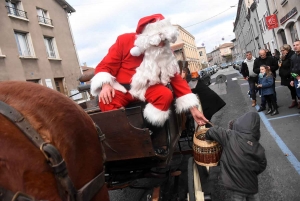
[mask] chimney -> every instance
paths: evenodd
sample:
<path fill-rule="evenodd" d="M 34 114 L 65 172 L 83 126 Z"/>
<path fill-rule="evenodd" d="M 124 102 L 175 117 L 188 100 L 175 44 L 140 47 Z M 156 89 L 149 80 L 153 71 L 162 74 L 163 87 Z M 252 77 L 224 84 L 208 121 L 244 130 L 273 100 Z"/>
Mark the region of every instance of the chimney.
<path fill-rule="evenodd" d="M 85 62 L 82 64 L 86 67 L 87 67 L 87 63 Z"/>

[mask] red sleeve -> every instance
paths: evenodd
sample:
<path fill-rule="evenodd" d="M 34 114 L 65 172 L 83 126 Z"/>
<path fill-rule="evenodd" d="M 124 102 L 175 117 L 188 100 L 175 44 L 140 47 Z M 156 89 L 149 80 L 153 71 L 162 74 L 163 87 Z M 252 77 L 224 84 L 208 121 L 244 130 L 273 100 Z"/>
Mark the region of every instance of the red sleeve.
<path fill-rule="evenodd" d="M 171 82 L 170 83 L 173 89 L 174 93 L 177 99 L 178 98 L 182 96 L 187 94 L 192 93 L 190 87 L 189 87 L 187 82 L 178 74 L 175 74 L 175 76 L 171 78 Z"/>
<path fill-rule="evenodd" d="M 96 67 L 95 70 L 95 74 L 99 73 L 100 72 L 105 72 L 109 73 L 113 76 L 115 77 L 117 74 L 121 66 L 122 60 L 122 49 L 119 37 L 118 37 L 116 41 L 110 48 L 107 55 L 104 58 Z"/>

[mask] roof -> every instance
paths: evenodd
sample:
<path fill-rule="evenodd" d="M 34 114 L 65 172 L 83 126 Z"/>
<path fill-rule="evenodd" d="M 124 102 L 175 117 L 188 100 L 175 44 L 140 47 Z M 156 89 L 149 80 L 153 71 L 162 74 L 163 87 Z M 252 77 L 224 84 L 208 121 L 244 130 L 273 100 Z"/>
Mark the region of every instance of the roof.
<path fill-rule="evenodd" d="M 182 49 L 184 45 L 184 43 L 178 43 L 180 44 L 175 44 L 171 46 L 171 50 L 174 51 L 176 51 Z"/>
<path fill-rule="evenodd" d="M 67 1 L 63 0 L 54 0 L 61 5 L 63 9 L 64 9 L 69 13 L 75 12 L 76 11 Z"/>
<path fill-rule="evenodd" d="M 234 46 L 233 45 L 233 43 L 225 43 L 219 46 L 220 49 L 230 47 Z"/>

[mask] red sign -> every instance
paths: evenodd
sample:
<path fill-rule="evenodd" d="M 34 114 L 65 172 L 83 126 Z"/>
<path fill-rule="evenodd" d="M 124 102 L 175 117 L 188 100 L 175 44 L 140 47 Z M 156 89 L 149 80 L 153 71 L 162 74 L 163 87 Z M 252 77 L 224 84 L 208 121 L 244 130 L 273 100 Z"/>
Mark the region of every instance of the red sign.
<path fill-rule="evenodd" d="M 266 16 L 266 20 L 267 28 L 270 29 L 268 30 L 273 29 L 278 27 L 278 22 L 276 14 L 272 14 L 274 15 Z"/>

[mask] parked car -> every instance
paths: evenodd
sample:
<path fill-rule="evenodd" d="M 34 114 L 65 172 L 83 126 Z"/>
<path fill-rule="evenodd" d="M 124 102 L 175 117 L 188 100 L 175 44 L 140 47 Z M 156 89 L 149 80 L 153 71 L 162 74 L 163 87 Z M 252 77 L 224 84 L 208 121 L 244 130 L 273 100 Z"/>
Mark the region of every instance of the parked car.
<path fill-rule="evenodd" d="M 220 66 L 221 69 L 228 68 L 228 67 L 227 63 L 222 63 Z"/>
<path fill-rule="evenodd" d="M 211 84 L 211 77 L 210 73 L 206 72 L 208 71 L 204 69 L 205 70 L 200 70 L 199 72 L 200 78 L 207 86 Z"/>
<path fill-rule="evenodd" d="M 234 66 L 234 69 L 239 71 L 240 73 L 241 67 L 243 60 L 239 60 L 238 62 L 237 60 Z"/>
<path fill-rule="evenodd" d="M 220 68 L 216 65 L 214 65 L 210 68 L 213 68 L 215 74 L 218 70 Z"/>

